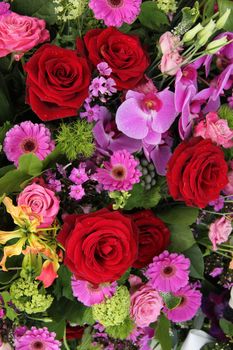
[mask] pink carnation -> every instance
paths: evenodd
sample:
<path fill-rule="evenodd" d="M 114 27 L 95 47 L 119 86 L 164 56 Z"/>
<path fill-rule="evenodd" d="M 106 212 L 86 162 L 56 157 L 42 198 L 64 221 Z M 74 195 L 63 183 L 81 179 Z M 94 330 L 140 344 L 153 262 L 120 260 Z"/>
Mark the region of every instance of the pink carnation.
<path fill-rule="evenodd" d="M 161 61 L 160 68 L 161 72 L 166 74 L 169 75 L 175 75 L 180 68 L 181 63 L 183 62 L 183 58 L 181 57 L 179 53 L 182 49 L 180 41 L 178 37 L 174 35 L 170 32 L 165 32 L 160 38 L 159 42 L 161 50 L 163 55 Z"/>
<path fill-rule="evenodd" d="M 229 164 L 230 169 L 227 176 L 228 176 L 228 183 L 224 189 L 223 188 L 223 192 L 227 195 L 231 195 L 229 196 L 233 195 L 233 161 L 230 161 Z"/>
<path fill-rule="evenodd" d="M 42 223 L 39 227 L 50 227 L 53 222 L 59 210 L 59 201 L 56 196 L 54 192 L 37 184 L 33 183 L 33 184 L 26 187 L 20 194 L 18 198 L 18 205 L 26 205 L 30 207 L 33 213 L 38 214 L 42 216 Z"/>
<path fill-rule="evenodd" d="M 210 139 L 218 145 L 222 146 L 225 148 L 229 148 L 233 147 L 233 131 L 229 128 L 227 120 L 224 120 L 219 118 L 217 113 L 213 112 L 209 112 L 206 117 L 206 120 L 202 120 L 196 127 L 194 131 L 194 136 L 200 136 L 205 139 Z"/>
<path fill-rule="evenodd" d="M 224 216 L 219 219 L 215 220 L 215 222 L 210 225 L 209 232 L 209 238 L 211 241 L 213 245 L 213 250 L 217 250 L 217 244 L 220 244 L 227 241 L 228 238 L 232 231 L 232 228 L 231 221 L 226 218 Z"/>
<path fill-rule="evenodd" d="M 0 25 L 0 57 L 3 57 L 11 53 L 21 56 L 27 51 L 28 51 L 37 45 L 46 41 L 49 41 L 50 37 L 49 30 L 45 29 L 46 23 L 44 20 L 32 17 L 24 16 L 11 12 L 10 14 L 1 18 Z"/>
<path fill-rule="evenodd" d="M 147 327 L 150 323 L 154 322 L 159 318 L 160 312 L 163 307 L 163 301 L 161 297 L 158 292 L 153 289 L 148 285 L 144 285 L 137 291 L 131 296 L 131 302 L 130 313 L 135 322 L 138 327 Z"/>
<path fill-rule="evenodd" d="M 170 32 L 165 32 L 160 38 L 159 42 L 161 50 L 163 55 L 170 53 L 177 50 L 178 51 L 182 50 L 180 41 L 178 37 L 174 35 Z"/>

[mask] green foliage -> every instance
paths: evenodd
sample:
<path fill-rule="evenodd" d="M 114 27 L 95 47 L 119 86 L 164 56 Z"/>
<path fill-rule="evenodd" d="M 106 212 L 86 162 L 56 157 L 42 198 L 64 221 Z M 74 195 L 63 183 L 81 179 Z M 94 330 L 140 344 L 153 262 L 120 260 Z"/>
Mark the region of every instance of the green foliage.
<path fill-rule="evenodd" d="M 127 338 L 134 328 L 134 322 L 131 320 L 129 316 L 124 320 L 124 322 L 117 326 L 114 326 L 106 327 L 106 331 L 112 338 L 119 339 L 123 340 Z"/>
<path fill-rule="evenodd" d="M 189 29 L 193 27 L 193 26 L 196 22 L 200 14 L 199 7 L 199 3 L 200 2 L 196 1 L 193 7 L 183 7 L 182 10 L 182 19 L 181 21 L 175 29 L 174 32 L 177 35 L 182 35 L 186 33 Z"/>
<path fill-rule="evenodd" d="M 225 105 L 222 105 L 218 111 L 218 114 L 220 118 L 227 120 L 228 124 L 228 125 L 232 130 L 233 128 L 233 111 L 227 104 L 223 104 Z"/>
<path fill-rule="evenodd" d="M 92 155 L 94 151 L 94 147 L 92 129 L 92 125 L 85 120 L 78 120 L 74 122 L 69 124 L 62 124 L 59 132 L 57 136 L 57 141 L 58 145 L 62 151 L 67 157 L 71 161 L 75 160 L 78 156 L 82 155 L 88 158 Z"/>
<path fill-rule="evenodd" d="M 113 208 L 114 210 L 123 209 L 125 206 L 129 197 L 131 196 L 131 194 L 125 191 L 114 191 L 109 193 L 109 197 L 114 200 Z"/>
<path fill-rule="evenodd" d="M 192 233 L 190 227 L 196 220 L 198 214 L 198 210 L 197 208 L 178 206 L 167 208 L 161 211 L 156 213 L 168 226 L 171 232 L 171 243 L 169 247 L 169 251 L 179 252 L 183 252 L 189 249 L 195 244 L 195 240 Z"/>
<path fill-rule="evenodd" d="M 156 31 L 160 33 L 166 31 L 169 25 L 169 22 L 167 17 L 163 11 L 159 10 L 155 2 L 151 1 L 142 2 L 141 11 L 138 17 L 142 25 L 152 30 Z"/>
<path fill-rule="evenodd" d="M 25 154 L 20 157 L 19 161 L 19 165 L 18 167 L 19 171 L 20 171 L 32 176 L 38 176 L 42 171 L 43 166 L 42 162 L 35 154 L 31 153 L 27 154 Z"/>
<path fill-rule="evenodd" d="M 11 128 L 11 123 L 8 121 L 7 121 L 2 125 L 4 126 L 0 127 L 0 144 L 3 143 L 5 136 L 6 132 Z"/>
<path fill-rule="evenodd" d="M 3 299 L 4 303 L 4 307 L 6 311 L 6 317 L 10 319 L 12 321 L 14 321 L 17 317 L 17 315 L 13 308 L 7 304 L 11 301 L 11 297 L 9 293 L 5 291 L 6 292 L 2 292 L 1 295 Z"/>
<path fill-rule="evenodd" d="M 194 278 L 202 279 L 204 278 L 203 273 L 204 275 L 204 262 L 203 255 L 198 245 L 196 244 L 195 244 L 190 248 L 188 249 L 183 252 L 185 256 L 189 258 L 191 262 L 190 275 Z"/>
<path fill-rule="evenodd" d="M 210 19 L 214 13 L 214 5 L 216 1 L 217 0 L 207 0 L 204 5 L 203 12 L 203 16 L 204 20 L 206 19 Z"/>
<path fill-rule="evenodd" d="M 44 19 L 47 23 L 52 24 L 56 23 L 56 17 L 54 9 L 54 5 L 53 1 L 41 0 L 14 0 L 11 5 L 11 9 L 16 12 L 20 14 L 36 17 Z"/>
<path fill-rule="evenodd" d="M 89 327 L 87 327 L 84 332 L 84 336 L 83 334 L 81 345 L 80 344 L 77 348 L 77 350 L 101 350 L 102 347 L 97 346 L 93 346 L 92 343 L 93 339 L 91 333 L 91 328 Z"/>
<path fill-rule="evenodd" d="M 65 297 L 70 300 L 74 300 L 74 299 L 71 286 L 71 279 L 72 273 L 67 269 L 65 265 L 61 265 L 58 271 L 58 277 L 56 280 L 54 288 L 54 292 L 58 301 L 61 297 Z"/>
<path fill-rule="evenodd" d="M 34 281 L 34 282 L 29 281 L 22 278 L 20 278 L 13 282 L 10 288 L 10 293 L 12 300 L 14 304 L 20 311 L 24 311 L 29 314 L 37 313 L 46 311 L 51 305 L 53 300 L 53 296 L 46 294 L 43 288 L 39 289 L 39 282 Z"/>
<path fill-rule="evenodd" d="M 3 122 L 12 119 L 13 114 L 12 107 L 8 90 L 7 86 L 2 73 L 0 73 L 0 107 L 1 105 L 0 112 L 0 122 Z"/>
<path fill-rule="evenodd" d="M 159 318 L 156 329 L 155 333 L 155 337 L 159 342 L 161 346 L 162 350 L 171 350 L 172 348 L 172 342 L 171 337 L 169 333 L 170 325 L 170 321 L 162 314 Z"/>
<path fill-rule="evenodd" d="M 233 323 L 223 318 L 221 319 L 220 320 L 220 326 L 223 331 L 227 336 L 232 337 L 233 337 Z"/>
<path fill-rule="evenodd" d="M 141 184 L 137 184 L 135 185 L 134 185 L 133 189 L 130 193 L 131 195 L 127 201 L 127 202 L 124 208 L 126 210 L 131 210 L 134 208 L 152 208 L 156 206 L 159 202 L 161 198 L 160 192 L 160 188 L 159 186 L 155 186 L 153 187 L 149 190 L 145 190 Z"/>
<path fill-rule="evenodd" d="M 218 4 L 220 15 L 220 16 L 224 15 L 227 9 L 231 9 L 231 13 L 223 28 L 224 30 L 229 31 L 233 31 L 233 2 L 230 0 L 218 0 Z"/>
<path fill-rule="evenodd" d="M 171 310 L 176 308 L 176 307 L 180 305 L 182 298 L 180 297 L 176 297 L 169 293 L 161 293 L 161 295 L 164 301 L 167 308 Z"/>

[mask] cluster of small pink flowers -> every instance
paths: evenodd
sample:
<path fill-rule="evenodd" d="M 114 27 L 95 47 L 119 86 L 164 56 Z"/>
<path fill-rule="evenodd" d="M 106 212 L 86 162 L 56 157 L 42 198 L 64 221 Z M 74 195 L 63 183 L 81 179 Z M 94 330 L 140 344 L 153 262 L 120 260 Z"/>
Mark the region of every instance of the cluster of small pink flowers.
<path fill-rule="evenodd" d="M 114 79 L 110 78 L 107 78 L 107 79 L 102 76 L 101 76 L 93 79 L 90 86 L 89 85 L 90 96 L 93 97 L 99 97 L 99 95 L 102 95 L 113 96 L 111 95 L 117 92 L 117 90 L 115 86 L 116 85 Z"/>
<path fill-rule="evenodd" d="M 89 177 L 86 172 L 86 164 L 81 162 L 78 168 L 73 168 L 69 177 L 69 179 L 75 184 L 70 186 L 70 191 L 69 193 L 70 197 L 76 200 L 80 200 L 84 197 L 85 193 L 85 191 L 82 185 L 87 181 L 89 180 Z"/>

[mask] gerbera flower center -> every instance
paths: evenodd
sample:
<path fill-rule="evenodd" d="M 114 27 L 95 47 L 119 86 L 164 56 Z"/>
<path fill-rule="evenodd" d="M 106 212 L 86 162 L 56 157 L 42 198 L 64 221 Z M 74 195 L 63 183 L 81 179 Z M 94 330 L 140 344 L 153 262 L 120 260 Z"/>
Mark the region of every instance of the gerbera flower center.
<path fill-rule="evenodd" d="M 107 0 L 108 4 L 113 7 L 121 7 L 123 4 L 123 0 Z"/>
<path fill-rule="evenodd" d="M 33 350 L 44 350 L 44 345 L 42 341 L 36 341 L 32 343 L 31 348 Z"/>
<path fill-rule="evenodd" d="M 118 165 L 113 168 L 111 173 L 113 177 L 117 180 L 124 180 L 127 174 L 127 172 L 125 168 L 121 165 Z"/>
<path fill-rule="evenodd" d="M 35 140 L 31 138 L 24 140 L 21 145 L 21 147 L 24 153 L 35 152 L 37 149 L 37 144 Z"/>
<path fill-rule="evenodd" d="M 175 273 L 173 272 L 175 272 L 173 267 L 169 266 L 166 266 L 163 270 L 164 275 L 169 276 L 169 277 Z"/>

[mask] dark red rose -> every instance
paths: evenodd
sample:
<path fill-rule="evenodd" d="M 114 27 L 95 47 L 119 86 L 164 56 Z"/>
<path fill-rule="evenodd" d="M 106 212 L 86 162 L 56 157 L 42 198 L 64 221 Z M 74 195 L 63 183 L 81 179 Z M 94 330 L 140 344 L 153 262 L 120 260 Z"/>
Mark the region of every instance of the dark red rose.
<path fill-rule="evenodd" d="M 108 63 L 112 70 L 111 76 L 115 81 L 118 89 L 131 89 L 136 86 L 138 82 L 142 79 L 145 71 L 149 65 L 149 61 L 148 57 L 144 51 L 137 36 L 128 35 L 121 32 L 115 28 L 110 27 L 106 29 L 95 29 L 88 31 L 84 38 L 84 40 L 90 60 L 94 66 L 104 61 Z"/>
<path fill-rule="evenodd" d="M 224 154 L 221 148 L 212 143 L 212 141 L 208 139 L 204 140 L 199 137 L 195 137 L 183 142 L 176 148 L 169 162 L 168 161 L 167 181 L 170 193 L 175 200 L 184 201 L 189 206 L 196 206 L 200 208 L 206 207 L 210 201 L 216 200 L 219 196 L 221 190 L 225 187 L 228 182 L 227 175 L 228 167 L 224 158 Z"/>
<path fill-rule="evenodd" d="M 136 260 L 133 265 L 133 267 L 138 268 L 142 268 L 146 266 L 152 262 L 153 258 L 161 253 L 166 249 L 169 244 L 170 240 L 170 232 L 166 225 L 164 224 L 162 220 L 155 216 L 151 210 L 144 210 L 137 213 L 131 215 L 138 229 L 139 235 L 139 247 L 138 256 Z"/>
<path fill-rule="evenodd" d="M 105 209 L 90 214 L 76 215 L 67 215 L 64 220 L 64 224 L 58 236 L 58 241 L 65 247 L 65 256 L 64 263 L 74 274 L 77 279 L 83 279 L 95 284 L 114 281 L 120 278 L 128 268 L 132 266 L 137 256 L 138 247 L 137 238 L 137 229 L 130 217 L 125 216 L 117 211 L 113 212 Z"/>
<path fill-rule="evenodd" d="M 27 73 L 27 78 L 26 82 L 27 88 L 27 102 L 40 119 L 44 121 L 73 116 L 77 115 L 77 111 L 82 105 L 85 99 L 88 95 L 88 89 L 92 73 L 85 57 L 79 57 L 75 51 L 58 47 L 54 45 L 47 44 L 39 48 L 29 61 L 25 64 L 24 68 Z"/>

